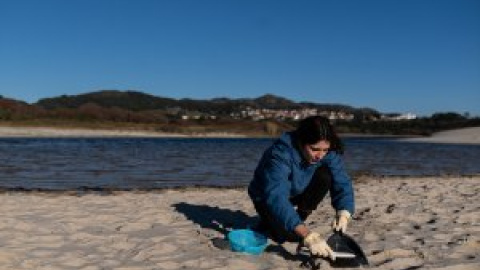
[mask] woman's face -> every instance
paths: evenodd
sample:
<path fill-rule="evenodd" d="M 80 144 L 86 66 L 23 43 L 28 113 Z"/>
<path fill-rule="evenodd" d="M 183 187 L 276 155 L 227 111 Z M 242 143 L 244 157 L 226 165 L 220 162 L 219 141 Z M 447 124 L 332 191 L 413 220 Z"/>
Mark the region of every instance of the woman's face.
<path fill-rule="evenodd" d="M 325 140 L 322 140 L 314 144 L 305 144 L 302 148 L 302 153 L 306 161 L 311 164 L 317 163 L 319 161 L 327 154 L 330 149 L 330 142 Z"/>

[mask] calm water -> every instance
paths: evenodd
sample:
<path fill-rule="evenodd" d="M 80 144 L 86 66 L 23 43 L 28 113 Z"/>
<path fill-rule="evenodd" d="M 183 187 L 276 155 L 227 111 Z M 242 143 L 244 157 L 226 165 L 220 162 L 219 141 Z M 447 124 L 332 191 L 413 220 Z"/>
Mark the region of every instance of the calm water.
<path fill-rule="evenodd" d="M 84 187 L 95 188 L 140 189 L 186 186 L 242 186 L 248 183 L 258 160 L 263 152 L 271 143 L 272 139 L 215 139 L 127 138 L 103 139 L 95 138 L 84 139 L 68 138 L 43 139 L 21 138 L 0 139 L 0 187 L 7 188 L 46 189 L 76 189 Z M 349 138 L 344 140 L 346 147 L 345 162 L 350 174 L 394 175 L 409 176 L 432 175 L 469 175 L 480 174 L 480 145 L 469 145 L 410 143 L 384 139 L 361 139 Z"/>

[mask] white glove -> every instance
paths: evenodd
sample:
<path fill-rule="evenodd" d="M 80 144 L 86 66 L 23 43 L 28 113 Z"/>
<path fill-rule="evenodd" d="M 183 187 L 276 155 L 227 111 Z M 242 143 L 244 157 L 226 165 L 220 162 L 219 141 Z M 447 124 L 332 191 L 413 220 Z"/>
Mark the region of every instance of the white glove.
<path fill-rule="evenodd" d="M 318 233 L 314 232 L 310 232 L 304 239 L 303 241 L 305 246 L 309 249 L 312 254 L 315 255 L 323 257 L 328 257 L 332 259 L 332 260 L 336 260 L 333 252 L 329 245 L 326 242 Z"/>
<path fill-rule="evenodd" d="M 348 222 L 349 222 L 351 218 L 351 214 L 346 210 L 341 210 L 337 212 L 337 215 L 335 220 L 332 225 L 333 229 L 336 231 L 340 231 L 343 233 L 345 233 L 347 229 Z"/>

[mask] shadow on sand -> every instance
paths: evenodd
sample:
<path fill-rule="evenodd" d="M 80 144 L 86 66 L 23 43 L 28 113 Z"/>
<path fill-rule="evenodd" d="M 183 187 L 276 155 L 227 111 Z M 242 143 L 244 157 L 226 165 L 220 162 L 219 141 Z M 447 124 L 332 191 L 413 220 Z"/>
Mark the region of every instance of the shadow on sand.
<path fill-rule="evenodd" d="M 226 231 L 214 223 L 215 220 L 225 228 L 240 229 L 257 224 L 258 218 L 250 216 L 239 210 L 234 211 L 229 209 L 220 208 L 216 206 L 190 204 L 190 203 L 181 202 L 173 205 L 176 211 L 183 214 L 188 219 L 206 229 L 212 229 L 222 233 L 226 233 Z"/>
<path fill-rule="evenodd" d="M 217 231 L 225 235 L 223 238 L 215 238 L 211 239 L 213 245 L 218 248 L 224 250 L 229 249 L 229 245 L 226 239 L 226 233 L 229 232 L 224 228 L 241 229 L 255 226 L 258 222 L 258 217 L 253 217 L 248 215 L 244 212 L 239 210 L 234 211 L 229 209 L 219 208 L 218 206 L 198 205 L 182 202 L 181 203 L 172 204 L 176 211 L 183 214 L 188 219 L 201 226 L 202 229 L 208 229 Z M 295 261 L 304 262 L 307 258 L 299 254 L 293 254 L 284 248 L 283 246 L 271 241 L 271 244 L 266 248 L 265 252 L 271 253 L 275 253 L 289 261 Z M 224 227 L 216 225 L 213 221 L 216 221 Z"/>

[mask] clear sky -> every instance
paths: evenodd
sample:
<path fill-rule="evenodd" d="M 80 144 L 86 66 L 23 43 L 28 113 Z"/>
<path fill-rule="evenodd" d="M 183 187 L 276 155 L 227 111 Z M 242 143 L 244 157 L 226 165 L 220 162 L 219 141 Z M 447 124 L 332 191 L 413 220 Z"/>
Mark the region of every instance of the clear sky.
<path fill-rule="evenodd" d="M 42 98 L 65 94 L 72 95 L 106 89 L 135 90 L 163 97 L 205 99 L 218 97 L 253 98 L 270 93 L 294 100 L 321 103 L 337 103 L 359 107 L 369 107 L 385 113 L 396 112 L 410 112 L 426 116 L 436 112 L 452 111 L 480 117 L 480 0 L 318 0 L 314 1 L 248 0 L 0 0 L 0 95 L 33 103 Z"/>

